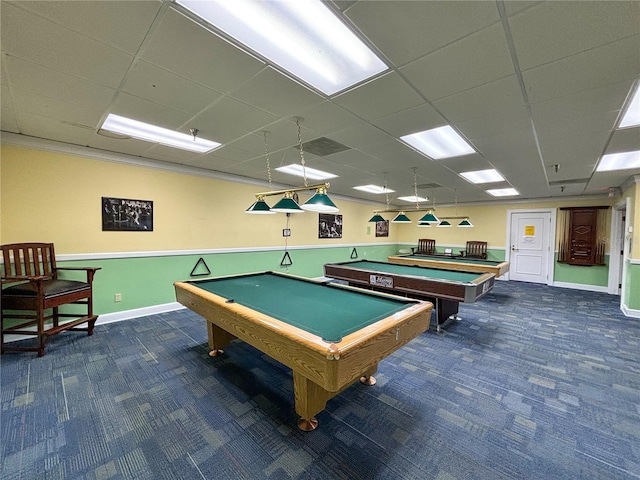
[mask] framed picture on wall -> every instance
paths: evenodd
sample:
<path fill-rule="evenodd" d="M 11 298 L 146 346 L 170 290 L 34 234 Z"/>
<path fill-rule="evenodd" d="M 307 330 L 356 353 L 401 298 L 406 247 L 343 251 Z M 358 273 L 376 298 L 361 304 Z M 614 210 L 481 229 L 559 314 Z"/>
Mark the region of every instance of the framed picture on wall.
<path fill-rule="evenodd" d="M 389 220 L 383 220 L 385 221 L 380 221 L 376 222 L 375 236 L 378 237 L 388 237 L 389 235 Z"/>
<path fill-rule="evenodd" d="M 102 197 L 102 231 L 153 231 L 153 201 L 143 200 L 137 200 L 107 197 Z"/>
<path fill-rule="evenodd" d="M 329 214 L 325 214 L 319 213 L 319 238 L 342 238 L 342 215 Z"/>

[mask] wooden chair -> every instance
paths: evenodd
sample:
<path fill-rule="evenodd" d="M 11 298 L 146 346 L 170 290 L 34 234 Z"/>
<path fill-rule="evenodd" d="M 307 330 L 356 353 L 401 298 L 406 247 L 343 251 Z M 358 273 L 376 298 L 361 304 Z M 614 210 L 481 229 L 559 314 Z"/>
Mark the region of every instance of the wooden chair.
<path fill-rule="evenodd" d="M 462 252 L 465 257 L 483 259 L 487 259 L 487 242 L 481 241 L 466 241 L 466 250 Z"/>
<path fill-rule="evenodd" d="M 2 285 L 0 315 L 1 339 L 1 353 L 8 351 L 36 351 L 40 357 L 45 354 L 45 346 L 50 337 L 65 330 L 76 330 L 87 331 L 91 336 L 98 316 L 93 314 L 92 285 L 94 273 L 101 268 L 87 267 L 57 267 L 53 243 L 24 243 L 0 245 L 3 263 L 0 270 L 0 280 Z M 7 335 L 29 335 L 38 337 L 34 347 L 15 346 L 4 342 Z M 86 271 L 86 281 L 78 281 L 59 278 L 60 271 Z M 60 313 L 60 306 L 79 303 L 85 307 L 65 307 L 65 313 Z M 83 323 L 87 324 L 86 328 L 76 328 Z"/>
<path fill-rule="evenodd" d="M 428 255 L 436 253 L 435 239 L 418 239 L 418 247 L 415 253 Z"/>

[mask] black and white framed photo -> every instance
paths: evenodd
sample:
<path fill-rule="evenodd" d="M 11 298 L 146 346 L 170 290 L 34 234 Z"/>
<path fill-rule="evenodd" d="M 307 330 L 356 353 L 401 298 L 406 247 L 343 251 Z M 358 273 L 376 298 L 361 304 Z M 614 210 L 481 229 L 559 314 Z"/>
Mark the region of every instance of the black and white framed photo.
<path fill-rule="evenodd" d="M 327 214 L 319 213 L 319 238 L 342 238 L 342 215 L 331 214 Z"/>
<path fill-rule="evenodd" d="M 375 236 L 378 237 L 388 237 L 389 235 L 389 220 L 382 220 L 384 221 L 380 221 L 376 222 Z"/>
<path fill-rule="evenodd" d="M 107 197 L 102 197 L 102 231 L 153 231 L 153 201 L 143 200 L 137 200 Z"/>

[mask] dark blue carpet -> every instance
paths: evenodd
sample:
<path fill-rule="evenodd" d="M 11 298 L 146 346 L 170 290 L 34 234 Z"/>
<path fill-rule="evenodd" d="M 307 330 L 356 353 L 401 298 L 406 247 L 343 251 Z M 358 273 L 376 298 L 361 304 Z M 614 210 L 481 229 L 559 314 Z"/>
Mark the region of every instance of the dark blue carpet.
<path fill-rule="evenodd" d="M 297 430 L 290 370 L 242 342 L 234 342 L 221 358 L 209 358 L 204 320 L 187 310 L 99 326 L 92 337 L 67 331 L 51 340 L 45 357 L 38 358 L 32 353 L 8 353 L 1 357 L 1 391 L 2 479 L 435 479 L 439 480 L 472 479 L 640 479 L 640 320 L 622 316 L 618 296 L 502 281 L 480 302 L 460 307 L 461 322 L 446 322 L 443 336 L 428 331 L 380 363 L 377 386 L 354 385 L 329 402 L 317 430 L 307 433 Z"/>

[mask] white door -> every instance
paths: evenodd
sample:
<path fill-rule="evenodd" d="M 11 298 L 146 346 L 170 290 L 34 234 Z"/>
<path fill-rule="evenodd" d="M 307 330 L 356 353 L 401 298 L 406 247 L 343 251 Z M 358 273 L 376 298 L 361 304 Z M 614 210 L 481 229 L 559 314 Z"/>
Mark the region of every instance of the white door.
<path fill-rule="evenodd" d="M 550 243 L 551 215 L 550 211 L 542 212 L 511 212 L 510 217 L 510 271 L 509 276 L 510 280 L 551 284 L 549 267 L 551 254 Z"/>

